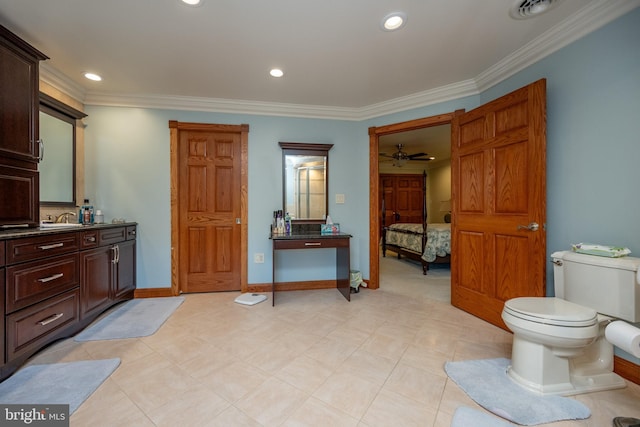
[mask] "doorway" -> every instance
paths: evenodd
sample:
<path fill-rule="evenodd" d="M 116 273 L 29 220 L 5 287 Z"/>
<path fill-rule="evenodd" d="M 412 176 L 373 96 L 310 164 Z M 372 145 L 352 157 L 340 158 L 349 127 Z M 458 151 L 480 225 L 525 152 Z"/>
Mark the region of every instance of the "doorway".
<path fill-rule="evenodd" d="M 190 123 L 170 121 L 171 195 L 172 295 L 176 295 L 185 292 L 245 291 L 247 287 L 247 246 L 248 130 L 248 125 L 225 125 Z"/>
<path fill-rule="evenodd" d="M 370 280 L 369 287 L 377 290 L 380 286 L 380 253 L 379 244 L 381 237 L 381 226 L 382 222 L 379 207 L 381 203 L 380 196 L 380 185 L 379 181 L 380 169 L 380 140 L 386 136 L 392 135 L 396 135 L 412 131 L 434 127 L 442 125 L 450 125 L 455 115 L 461 113 L 461 111 L 424 118 L 378 127 L 369 128 L 370 144 L 370 249 Z"/>

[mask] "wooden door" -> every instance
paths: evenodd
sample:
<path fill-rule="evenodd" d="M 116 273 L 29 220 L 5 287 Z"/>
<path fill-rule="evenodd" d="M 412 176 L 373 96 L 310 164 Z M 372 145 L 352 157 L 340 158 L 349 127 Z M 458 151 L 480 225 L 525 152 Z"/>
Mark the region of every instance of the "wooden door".
<path fill-rule="evenodd" d="M 424 185 L 424 176 L 419 174 L 380 174 L 381 203 L 384 203 L 384 210 L 383 227 L 399 222 L 406 223 L 422 223 L 423 209 L 426 195 Z"/>
<path fill-rule="evenodd" d="M 452 301 L 453 305 L 505 329 L 500 315 L 505 301 L 518 296 L 545 296 L 546 230 L 546 80 L 540 80 L 471 111 L 454 117 L 452 125 L 452 190 L 453 194 L 452 237 Z"/>
<path fill-rule="evenodd" d="M 243 217 L 243 203 L 246 207 L 246 186 L 243 182 L 243 153 L 246 154 L 246 137 L 248 126 L 190 124 L 171 122 L 169 126 L 177 129 L 177 244 L 178 249 L 177 260 L 179 292 L 203 292 L 241 290 L 242 284 L 246 282 L 246 243 L 243 238 Z"/>

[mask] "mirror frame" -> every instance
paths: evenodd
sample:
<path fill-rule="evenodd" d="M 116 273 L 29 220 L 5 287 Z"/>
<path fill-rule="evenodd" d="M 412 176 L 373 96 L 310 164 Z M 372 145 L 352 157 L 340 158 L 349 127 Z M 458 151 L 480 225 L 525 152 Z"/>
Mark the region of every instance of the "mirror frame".
<path fill-rule="evenodd" d="M 305 143 L 294 142 L 279 142 L 282 152 L 282 169 L 283 177 L 282 181 L 283 209 L 283 213 L 286 209 L 286 155 L 322 156 L 326 157 L 325 184 L 325 219 L 320 218 L 308 219 L 293 219 L 291 222 L 301 224 L 320 224 L 325 222 L 326 218 L 329 214 L 329 197 L 328 193 L 329 185 L 329 151 L 333 146 L 333 144 Z"/>
<path fill-rule="evenodd" d="M 88 115 L 67 105 L 51 96 L 41 92 L 39 94 L 39 102 L 40 100 L 39 110 L 54 117 L 71 124 L 72 126 L 72 151 L 73 155 L 72 162 L 72 201 L 46 201 L 40 200 L 40 205 L 47 206 L 57 206 L 61 207 L 68 206 L 77 206 L 76 185 L 77 180 L 76 175 L 76 136 L 77 120 L 82 119 Z"/>

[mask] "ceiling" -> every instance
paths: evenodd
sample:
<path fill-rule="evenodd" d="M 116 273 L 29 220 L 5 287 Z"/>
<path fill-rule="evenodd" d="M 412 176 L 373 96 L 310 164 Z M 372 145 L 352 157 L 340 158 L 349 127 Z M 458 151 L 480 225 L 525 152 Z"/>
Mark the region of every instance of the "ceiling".
<path fill-rule="evenodd" d="M 533 19 L 513 20 L 508 13 L 515 0 L 204 0 L 200 7 L 188 7 L 175 0 L 0 0 L 0 22 L 50 57 L 43 67 L 45 76 L 65 85 L 82 103 L 107 105 L 117 99 L 151 100 L 160 98 L 185 103 L 198 99 L 205 110 L 215 101 L 231 110 L 235 108 L 267 114 L 286 105 L 290 116 L 296 116 L 296 110 L 314 109 L 315 113 L 347 117 L 356 110 L 361 118 L 377 106 L 386 105 L 389 112 L 425 100 L 419 96 L 438 94 L 443 88 L 460 87 L 475 93 L 491 80 L 487 77 L 497 65 L 525 50 L 534 50 L 533 41 L 545 40 L 547 51 L 571 40 L 569 33 L 586 21 L 593 27 L 615 17 L 611 9 L 626 7 L 635 0 L 555 0 L 557 6 Z M 405 27 L 395 32 L 382 31 L 380 23 L 383 17 L 392 11 L 403 11 L 408 17 Z M 100 73 L 104 80 L 98 83 L 86 80 L 82 74 L 87 71 Z M 285 76 L 276 80 L 267 73 L 273 67 L 283 68 Z M 601 8 L 609 11 L 604 19 L 596 14 Z"/>
<path fill-rule="evenodd" d="M 423 152 L 436 158 L 430 161 L 416 160 L 410 160 L 402 168 L 406 170 L 421 169 L 427 169 L 440 166 L 444 163 L 448 163 L 451 156 L 451 126 L 447 124 L 380 136 L 378 140 L 380 157 L 379 161 L 390 165 L 394 162 L 387 157 L 382 156 L 383 154 L 390 155 L 398 151 L 396 144 L 403 144 L 402 151 L 409 155 Z"/>

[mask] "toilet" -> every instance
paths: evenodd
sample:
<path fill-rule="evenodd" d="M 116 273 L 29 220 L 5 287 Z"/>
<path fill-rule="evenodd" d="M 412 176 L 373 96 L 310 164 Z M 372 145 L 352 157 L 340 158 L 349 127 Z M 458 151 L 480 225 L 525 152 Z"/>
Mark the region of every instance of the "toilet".
<path fill-rule="evenodd" d="M 571 395 L 625 387 L 625 380 L 613 372 L 613 345 L 605 339 L 605 328 L 612 320 L 621 319 L 632 323 L 640 322 L 640 285 L 639 274 L 640 258 L 628 257 L 612 258 L 563 251 L 553 253 L 555 297 L 520 297 L 506 301 L 502 313 L 502 318 L 506 325 L 514 334 L 513 339 L 511 365 L 508 369 L 508 377 L 525 388 L 542 395 Z"/>

